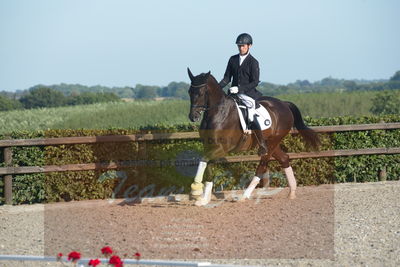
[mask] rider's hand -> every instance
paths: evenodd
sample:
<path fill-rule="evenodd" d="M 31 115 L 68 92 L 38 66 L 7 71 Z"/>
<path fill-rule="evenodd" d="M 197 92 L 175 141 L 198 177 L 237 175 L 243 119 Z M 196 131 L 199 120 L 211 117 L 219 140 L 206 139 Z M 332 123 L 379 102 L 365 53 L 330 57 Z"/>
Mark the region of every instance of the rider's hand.
<path fill-rule="evenodd" d="M 239 90 L 237 86 L 234 86 L 230 88 L 229 91 L 231 94 L 237 94 Z"/>

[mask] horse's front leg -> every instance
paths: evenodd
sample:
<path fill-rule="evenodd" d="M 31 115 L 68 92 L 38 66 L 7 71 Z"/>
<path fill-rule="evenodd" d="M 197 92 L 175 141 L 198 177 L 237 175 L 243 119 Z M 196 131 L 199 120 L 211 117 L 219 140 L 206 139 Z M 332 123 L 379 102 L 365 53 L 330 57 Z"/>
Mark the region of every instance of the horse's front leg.
<path fill-rule="evenodd" d="M 195 203 L 196 206 L 204 206 L 208 204 L 211 200 L 212 189 L 213 187 L 213 182 L 205 182 L 205 188 L 202 182 L 203 180 L 204 173 L 207 167 L 207 163 L 206 159 L 203 158 L 200 162 L 198 166 L 198 169 L 195 176 L 194 181 L 191 186 L 191 196 L 196 200 Z"/>
<path fill-rule="evenodd" d="M 207 167 L 208 160 L 204 158 L 203 157 L 199 163 L 196 174 L 194 178 L 194 182 L 191 185 L 191 195 L 194 199 L 198 200 L 201 196 L 203 193 L 203 188 L 204 186 L 202 182 L 203 180 L 204 173 Z"/>
<path fill-rule="evenodd" d="M 211 201 L 211 197 L 213 185 L 213 181 L 207 181 L 205 184 L 205 188 L 203 183 L 202 183 L 205 171 L 209 160 L 217 158 L 223 154 L 223 146 L 218 146 L 211 150 L 207 150 L 206 155 L 199 163 L 197 171 L 195 176 L 194 181 L 191 185 L 191 197 L 196 199 L 195 206 L 205 206 Z"/>

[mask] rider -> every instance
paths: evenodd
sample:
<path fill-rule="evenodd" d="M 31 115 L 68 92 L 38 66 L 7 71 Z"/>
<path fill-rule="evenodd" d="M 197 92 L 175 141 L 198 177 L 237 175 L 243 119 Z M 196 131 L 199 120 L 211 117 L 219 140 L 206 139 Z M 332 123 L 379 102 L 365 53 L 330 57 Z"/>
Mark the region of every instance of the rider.
<path fill-rule="evenodd" d="M 232 83 L 229 89 L 229 94 L 236 94 L 245 103 L 249 110 L 249 114 L 254 114 L 254 110 L 256 106 L 255 100 L 263 95 L 255 88 L 259 82 L 259 62 L 251 55 L 249 51 L 252 44 L 252 37 L 246 33 L 242 33 L 237 37 L 236 42 L 240 53 L 230 57 L 223 79 L 220 81 L 219 85 L 223 88 L 230 82 L 232 77 L 233 77 Z M 252 129 L 255 133 L 260 147 L 258 151 L 259 156 L 267 153 L 267 146 L 262 133 L 258 120 L 255 117 L 249 116 L 252 123 Z"/>

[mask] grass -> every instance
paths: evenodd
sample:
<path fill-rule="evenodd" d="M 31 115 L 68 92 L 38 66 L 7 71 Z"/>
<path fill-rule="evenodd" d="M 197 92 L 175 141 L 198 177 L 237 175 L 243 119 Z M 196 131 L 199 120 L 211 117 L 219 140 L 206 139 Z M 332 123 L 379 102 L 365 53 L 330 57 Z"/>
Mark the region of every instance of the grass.
<path fill-rule="evenodd" d="M 53 108 L 48 108 L 25 110 L 17 110 L 5 112 L 0 112 L 0 133 L 2 134 L 10 132 L 14 130 L 34 130 L 57 129 L 97 129 L 120 128 L 138 128 L 144 126 L 159 124 L 178 124 L 189 123 L 188 114 L 190 105 L 188 101 L 180 100 L 170 100 L 166 101 L 142 101 L 126 102 L 104 103 L 88 105 Z"/>
<path fill-rule="evenodd" d="M 297 94 L 279 95 L 277 98 L 295 103 L 299 108 L 303 116 L 309 116 L 314 118 L 348 116 L 362 116 L 373 115 L 370 111 L 372 104 L 372 100 L 378 92 L 372 91 L 366 91 L 362 92 L 341 93 L 337 92 L 333 93 L 311 93 Z"/>
<path fill-rule="evenodd" d="M 0 112 L 0 134 L 8 133 L 14 130 L 35 130 L 58 129 L 82 129 L 137 128 L 157 124 L 172 125 L 190 123 L 188 117 L 190 102 L 185 100 L 166 100 L 162 101 L 141 101 L 108 103 L 54 108 L 49 108 L 26 110 L 17 110 L 5 112 Z M 277 98 L 295 103 L 300 109 L 303 115 L 317 118 L 322 117 L 355 116 L 371 115 L 369 110 L 372 104 L 371 100 L 377 93 L 370 91 L 368 92 L 338 93 L 312 93 L 281 95 Z"/>

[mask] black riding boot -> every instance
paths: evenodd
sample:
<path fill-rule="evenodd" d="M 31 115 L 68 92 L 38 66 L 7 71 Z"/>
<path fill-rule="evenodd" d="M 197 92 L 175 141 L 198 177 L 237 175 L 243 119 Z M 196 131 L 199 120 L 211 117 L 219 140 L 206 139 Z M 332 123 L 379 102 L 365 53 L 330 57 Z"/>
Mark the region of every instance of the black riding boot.
<path fill-rule="evenodd" d="M 256 136 L 259 146 L 258 155 L 261 156 L 267 154 L 268 150 L 266 142 L 263 136 L 260 124 L 259 124 L 256 116 L 255 114 L 252 124 L 252 129 L 254 132 Z"/>

